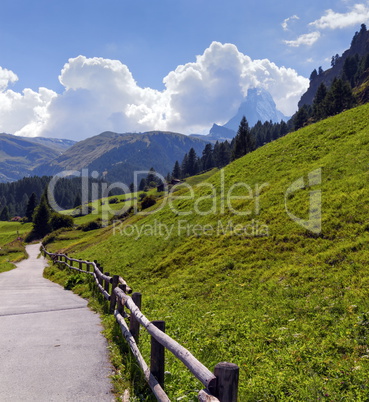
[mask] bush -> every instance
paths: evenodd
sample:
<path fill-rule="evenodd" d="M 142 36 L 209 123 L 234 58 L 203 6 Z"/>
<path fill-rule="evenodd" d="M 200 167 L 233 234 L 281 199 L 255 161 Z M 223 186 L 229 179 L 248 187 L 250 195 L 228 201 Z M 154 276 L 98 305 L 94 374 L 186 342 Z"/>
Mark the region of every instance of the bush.
<path fill-rule="evenodd" d="M 73 227 L 74 222 L 72 217 L 68 215 L 64 215 L 59 213 L 53 213 L 50 219 L 50 224 L 51 228 L 53 231 L 57 230 L 61 228 L 68 228 Z"/>
<path fill-rule="evenodd" d="M 154 196 L 150 195 L 145 197 L 144 197 L 141 203 L 141 206 L 142 210 L 146 209 L 156 204 L 156 200 Z"/>
<path fill-rule="evenodd" d="M 96 219 L 98 220 L 93 221 L 83 224 L 82 225 L 77 228 L 85 232 L 93 230 L 99 229 L 102 227 L 102 223 L 101 219 Z"/>
<path fill-rule="evenodd" d="M 112 197 L 114 198 L 110 198 L 108 202 L 110 203 L 108 204 L 114 204 L 119 203 L 119 199 L 116 197 Z"/>

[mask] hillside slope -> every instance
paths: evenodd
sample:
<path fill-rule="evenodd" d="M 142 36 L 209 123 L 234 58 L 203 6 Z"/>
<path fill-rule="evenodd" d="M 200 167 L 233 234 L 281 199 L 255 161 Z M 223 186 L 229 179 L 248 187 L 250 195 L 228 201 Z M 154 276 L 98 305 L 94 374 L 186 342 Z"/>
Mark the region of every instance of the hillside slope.
<path fill-rule="evenodd" d="M 30 138 L 17 136 L 4 133 L 0 133 L 0 182 L 11 182 L 33 175 L 33 170 L 38 166 L 46 163 L 58 157 L 64 151 L 73 145 L 75 141 L 56 139 L 52 138 L 34 137 Z M 43 175 L 41 171 L 39 175 Z"/>
<path fill-rule="evenodd" d="M 0 136 L 0 182 L 8 182 L 15 181 L 24 177 L 32 174 L 32 170 L 38 165 L 57 157 L 61 153 L 56 150 L 39 143 L 39 144 L 25 138 L 3 133 Z"/>
<path fill-rule="evenodd" d="M 121 134 L 110 132 L 106 132 L 79 142 L 50 163 L 46 163 L 35 170 L 36 174 L 52 175 L 65 170 L 79 170 L 83 168 L 96 171 L 100 174 L 104 173 L 107 180 L 111 182 L 125 182 L 128 186 L 133 180 L 133 171 L 138 170 L 149 170 L 152 166 L 158 172 L 164 176 L 171 171 L 176 160 L 181 161 L 186 153 L 193 147 L 199 156 L 207 143 L 206 141 L 175 133 L 154 131 L 140 134 L 125 133 Z"/>
<path fill-rule="evenodd" d="M 191 350 L 198 359 L 211 368 L 219 361 L 230 361 L 240 365 L 240 401 L 303 400 L 366 400 L 369 390 L 369 282 L 368 267 L 369 243 L 369 164 L 369 105 L 364 105 L 289 134 L 234 162 L 191 190 L 185 188 L 173 194 L 172 202 L 152 207 L 153 214 L 146 216 L 136 216 L 124 222 L 84 235 L 77 231 L 65 233 L 50 249 L 62 249 L 74 256 L 97 260 L 111 273 L 122 275 L 134 290 L 143 292 L 143 312 L 151 319 L 166 319 L 167 333 Z M 186 394 L 190 401 L 200 385 L 168 356 L 168 369 L 172 374 L 166 388 L 172 401 Z M 311 224 L 307 224 L 310 212 Z"/>

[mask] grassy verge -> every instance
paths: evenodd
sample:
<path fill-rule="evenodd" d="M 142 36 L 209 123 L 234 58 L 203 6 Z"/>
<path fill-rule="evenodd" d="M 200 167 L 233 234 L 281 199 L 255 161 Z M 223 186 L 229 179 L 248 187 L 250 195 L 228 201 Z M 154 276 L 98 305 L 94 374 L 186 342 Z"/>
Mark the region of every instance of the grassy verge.
<path fill-rule="evenodd" d="M 23 239 L 28 232 L 29 232 L 31 228 L 31 224 L 24 224 L 17 222 L 0 222 L 0 273 L 11 270 L 11 269 L 16 268 L 14 264 L 18 262 L 27 257 L 27 256 L 23 242 Z"/>

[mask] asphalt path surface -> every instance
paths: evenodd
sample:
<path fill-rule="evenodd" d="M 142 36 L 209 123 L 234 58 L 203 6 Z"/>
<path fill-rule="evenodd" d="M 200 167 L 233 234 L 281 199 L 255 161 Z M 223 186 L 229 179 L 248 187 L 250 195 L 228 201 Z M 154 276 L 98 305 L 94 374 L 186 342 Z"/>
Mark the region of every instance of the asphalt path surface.
<path fill-rule="evenodd" d="M 101 333 L 102 329 L 99 316 L 89 309 L 85 300 L 46 279 L 42 275 L 46 262 L 42 256 L 38 257 L 40 244 L 26 246 L 29 258 L 17 264 L 17 268 L 0 274 L 0 402 L 55 401 L 114 401 L 109 376 L 112 372 L 108 357 L 106 340 Z"/>

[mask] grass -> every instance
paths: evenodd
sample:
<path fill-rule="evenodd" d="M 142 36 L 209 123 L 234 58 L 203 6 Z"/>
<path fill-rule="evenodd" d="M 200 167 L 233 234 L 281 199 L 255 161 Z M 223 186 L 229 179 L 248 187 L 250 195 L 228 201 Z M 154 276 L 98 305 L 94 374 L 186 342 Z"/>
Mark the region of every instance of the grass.
<path fill-rule="evenodd" d="M 143 293 L 143 312 L 151 320 L 162 319 L 166 321 L 167 333 L 187 348 L 211 370 L 219 361 L 230 361 L 240 366 L 239 394 L 242 401 L 266 401 L 367 400 L 369 379 L 369 284 L 367 264 L 369 232 L 368 156 L 369 152 L 369 105 L 364 105 L 300 130 L 271 143 L 240 159 L 196 184 L 192 189 L 181 189 L 151 208 L 152 215 L 136 215 L 122 222 L 88 233 L 73 231 L 62 234 L 58 240 L 48 246 L 49 250 L 63 250 L 76 257 L 98 261 L 111 274 L 121 274 L 134 290 Z M 171 400 L 193 400 L 201 385 L 168 352 L 166 389 Z M 318 204 L 310 212 L 309 203 L 315 189 L 321 193 L 321 233 L 315 233 L 290 218 L 296 216 L 306 220 L 318 212 Z M 321 168 L 321 180 L 309 187 L 309 174 Z M 147 358 L 149 341 L 144 335 L 140 344 Z M 286 195 L 293 182 L 306 185 Z M 145 400 L 140 390 L 138 399 Z"/>
<path fill-rule="evenodd" d="M 23 239 L 27 233 L 31 230 L 31 224 L 25 224 L 17 222 L 5 222 L 1 221 L 0 224 L 0 273 L 11 270 L 15 267 L 14 263 L 18 262 L 23 259 L 27 257 L 23 243 Z"/>

